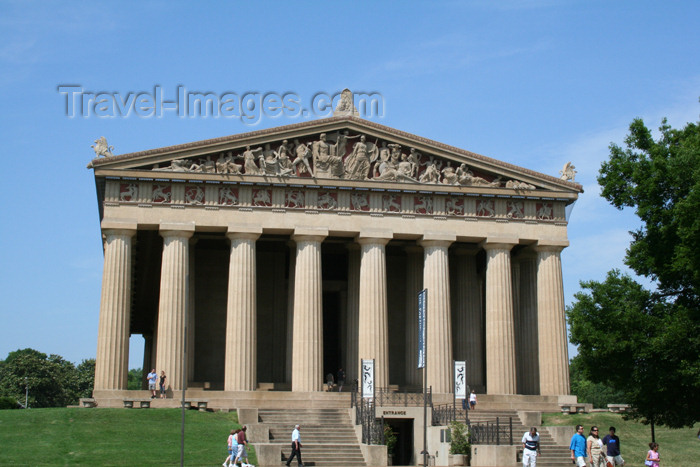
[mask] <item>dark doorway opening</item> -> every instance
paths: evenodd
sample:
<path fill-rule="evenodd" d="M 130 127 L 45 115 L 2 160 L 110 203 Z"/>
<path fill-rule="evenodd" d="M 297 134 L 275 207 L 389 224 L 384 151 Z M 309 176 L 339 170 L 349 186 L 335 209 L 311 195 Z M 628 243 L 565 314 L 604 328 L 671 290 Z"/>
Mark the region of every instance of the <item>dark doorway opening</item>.
<path fill-rule="evenodd" d="M 386 424 L 390 426 L 397 438 L 393 458 L 393 465 L 404 466 L 416 464 L 412 463 L 413 451 L 413 419 L 384 419 L 384 420 Z"/>
<path fill-rule="evenodd" d="M 341 365 L 341 322 L 340 318 L 341 300 L 341 294 L 336 291 L 323 291 L 323 366 L 324 384 L 328 373 L 332 373 L 334 380 L 337 371 Z"/>

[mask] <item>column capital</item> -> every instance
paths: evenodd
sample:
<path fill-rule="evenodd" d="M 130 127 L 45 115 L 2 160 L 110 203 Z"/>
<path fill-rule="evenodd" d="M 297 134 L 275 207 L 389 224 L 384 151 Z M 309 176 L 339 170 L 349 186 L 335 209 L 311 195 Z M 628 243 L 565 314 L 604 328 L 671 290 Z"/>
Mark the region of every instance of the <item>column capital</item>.
<path fill-rule="evenodd" d="M 136 235 L 137 231 L 136 229 L 116 228 L 109 228 L 107 229 L 103 228 L 101 233 L 105 236 L 114 236 L 116 235 L 132 237 Z"/>
<path fill-rule="evenodd" d="M 193 222 L 174 223 L 162 222 L 159 227 L 159 232 L 161 236 L 165 237 L 174 237 L 189 238 L 193 236 L 195 229 L 195 223 Z"/>
<path fill-rule="evenodd" d="M 226 234 L 229 239 L 238 238 L 250 238 L 254 240 L 258 238 L 262 233 L 262 228 L 260 225 L 246 224 L 241 223 L 237 224 L 231 223 L 233 224 L 228 224 Z"/>
<path fill-rule="evenodd" d="M 360 245 L 378 245 L 385 246 L 390 240 L 390 239 L 378 237 L 357 237 L 356 242 Z"/>
<path fill-rule="evenodd" d="M 456 241 L 456 235 L 452 234 L 439 233 L 431 232 L 426 232 L 421 239 L 417 242 L 420 246 L 424 247 L 444 247 L 446 248 Z"/>
<path fill-rule="evenodd" d="M 229 231 L 226 235 L 229 240 L 236 240 L 240 239 L 247 240 L 251 240 L 255 241 L 260 237 L 261 233 L 247 232 L 233 232 Z"/>
<path fill-rule="evenodd" d="M 111 219 L 107 218 L 101 221 L 101 228 L 103 233 L 108 230 L 112 230 L 135 231 L 139 228 L 136 219 Z"/>
<path fill-rule="evenodd" d="M 539 240 L 534 247 L 535 252 L 554 252 L 559 253 L 565 248 L 569 246 L 568 240 Z"/>
<path fill-rule="evenodd" d="M 329 232 L 327 228 L 309 227 L 296 227 L 292 236 L 292 239 L 296 242 L 304 241 L 317 242 L 321 242 L 328 236 Z"/>
<path fill-rule="evenodd" d="M 492 236 L 493 237 L 488 237 L 478 245 L 485 250 L 492 250 L 497 249 L 510 251 L 513 247 L 519 243 L 518 237 Z"/>
<path fill-rule="evenodd" d="M 356 238 L 358 243 L 362 244 L 367 243 L 365 240 L 369 240 L 369 243 L 379 243 L 383 241 L 383 245 L 387 243 L 393 239 L 393 231 L 385 229 L 362 229 L 359 234 Z"/>

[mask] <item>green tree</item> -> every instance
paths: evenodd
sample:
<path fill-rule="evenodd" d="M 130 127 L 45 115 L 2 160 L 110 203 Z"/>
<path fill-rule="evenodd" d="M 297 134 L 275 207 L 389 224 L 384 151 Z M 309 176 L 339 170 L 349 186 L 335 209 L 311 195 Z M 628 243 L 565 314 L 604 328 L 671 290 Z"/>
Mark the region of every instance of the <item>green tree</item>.
<path fill-rule="evenodd" d="M 61 407 L 76 403 L 80 394 L 79 373 L 71 362 L 64 360 L 60 355 L 47 355 L 32 349 L 24 349 L 9 353 L 0 369 L 0 395 L 15 398 L 23 403 L 25 396 L 25 387 L 29 387 L 29 407 Z"/>
<path fill-rule="evenodd" d="M 136 369 L 130 369 L 128 373 L 128 379 L 127 384 L 129 390 L 139 390 L 143 389 L 143 384 L 144 378 L 143 371 L 140 367 Z"/>
<path fill-rule="evenodd" d="M 581 366 L 585 375 L 594 383 L 602 383 L 623 392 L 625 399 L 635 408 L 632 416 L 652 425 L 656 423 L 674 427 L 691 426 L 700 419 L 700 405 L 696 402 L 700 387 L 700 215 L 700 125 L 690 123 L 680 130 L 671 128 L 664 119 L 660 130 L 660 138 L 656 141 L 641 119 L 635 119 L 630 126 L 624 149 L 611 143 L 609 160 L 602 165 L 598 179 L 604 197 L 616 208 L 633 207 L 643 226 L 634 233 L 625 260 L 629 267 L 652 282 L 654 289 L 648 290 L 627 275 L 615 270 L 609 272 L 604 282 L 582 282 L 583 291 L 575 294 L 576 302 L 567 310 L 571 333 L 571 342 L 578 345 Z"/>
<path fill-rule="evenodd" d="M 77 375 L 77 383 L 78 381 L 77 389 L 78 397 L 85 398 L 91 397 L 94 385 L 95 369 L 95 359 L 85 359 L 76 367 Z"/>
<path fill-rule="evenodd" d="M 626 403 L 626 395 L 621 391 L 617 390 L 602 382 L 593 382 L 587 374 L 581 359 L 580 354 L 571 359 L 569 367 L 570 371 L 571 393 L 577 396 L 579 401 L 593 404 L 595 408 L 606 408 L 608 404 L 617 403 L 615 404 Z"/>

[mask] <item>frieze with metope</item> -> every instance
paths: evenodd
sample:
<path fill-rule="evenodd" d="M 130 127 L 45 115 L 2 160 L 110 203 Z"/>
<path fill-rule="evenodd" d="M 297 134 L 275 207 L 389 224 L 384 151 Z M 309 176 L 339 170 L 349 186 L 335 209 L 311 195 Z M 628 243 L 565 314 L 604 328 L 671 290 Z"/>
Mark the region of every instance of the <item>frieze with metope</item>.
<path fill-rule="evenodd" d="M 351 188 L 260 186 L 243 183 L 210 184 L 161 180 L 150 182 L 132 182 L 116 178 L 107 180 L 107 194 L 105 201 L 111 206 L 123 204 L 164 205 L 176 204 L 194 208 L 205 205 L 220 208 L 273 209 L 277 212 L 288 210 L 304 210 L 312 212 L 343 212 L 353 215 L 386 215 L 440 218 L 464 218 L 468 220 L 483 220 L 545 222 L 564 222 L 564 201 L 550 198 L 538 199 L 504 199 L 478 195 L 451 195 L 431 193 L 417 193 L 413 191 L 384 193 Z M 146 187 L 145 199 L 141 191 Z"/>

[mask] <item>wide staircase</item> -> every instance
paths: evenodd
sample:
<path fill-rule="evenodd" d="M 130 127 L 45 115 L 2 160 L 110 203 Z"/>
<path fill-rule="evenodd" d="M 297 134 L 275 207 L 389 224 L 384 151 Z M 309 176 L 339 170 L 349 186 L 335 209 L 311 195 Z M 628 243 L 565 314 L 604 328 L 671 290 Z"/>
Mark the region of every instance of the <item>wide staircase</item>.
<path fill-rule="evenodd" d="M 291 434 L 296 424 L 300 425 L 300 431 L 302 446 L 301 450 L 303 463 L 307 466 L 329 467 L 350 466 L 362 466 L 366 465 L 353 425 L 346 409 L 318 408 L 309 408 L 305 409 L 259 409 L 258 414 L 259 422 L 269 426 L 270 442 L 284 444 L 283 455 L 285 459 L 291 454 Z M 296 465 L 297 461 L 295 457 L 291 465 Z M 279 465 L 284 465 L 281 459 Z"/>
<path fill-rule="evenodd" d="M 507 427 L 509 423 L 509 417 L 512 417 L 512 428 L 513 444 L 517 446 L 519 451 L 522 451 L 522 445 L 521 441 L 523 436 L 530 428 L 523 425 L 516 410 L 480 410 L 478 409 L 469 411 L 469 420 L 471 424 L 484 424 L 488 423 L 494 425 L 498 422 L 501 427 Z M 571 466 L 570 453 L 568 446 L 557 445 L 548 430 L 544 427 L 539 426 L 537 427 L 540 437 L 540 442 L 541 456 L 537 456 L 537 466 Z M 465 414 L 463 410 L 457 410 L 456 416 L 458 421 L 465 421 Z M 510 441 L 506 439 L 506 443 Z"/>

